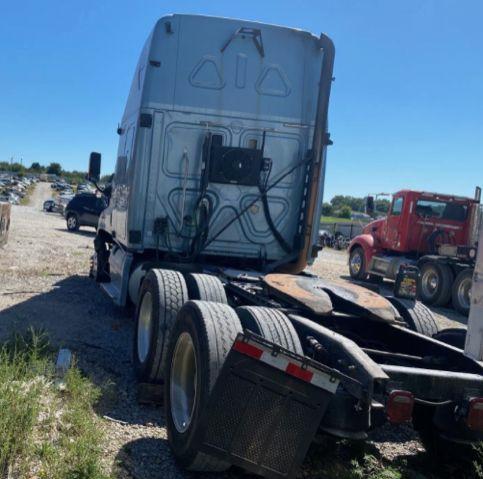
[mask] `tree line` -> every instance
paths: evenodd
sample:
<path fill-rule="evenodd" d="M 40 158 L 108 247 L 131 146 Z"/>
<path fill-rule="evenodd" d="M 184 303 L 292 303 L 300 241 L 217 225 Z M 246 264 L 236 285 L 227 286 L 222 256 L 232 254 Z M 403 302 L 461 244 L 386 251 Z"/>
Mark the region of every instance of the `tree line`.
<path fill-rule="evenodd" d="M 33 162 L 29 168 L 17 162 L 12 163 L 4 161 L 0 161 L 0 172 L 10 172 L 20 176 L 27 174 L 44 174 L 55 175 L 62 178 L 71 183 L 81 183 L 86 180 L 87 172 L 75 170 L 69 171 L 63 169 L 61 164 L 56 162 L 51 162 L 48 166 L 42 165 L 38 162 Z M 112 175 L 105 175 L 101 178 L 101 182 L 108 182 Z"/>
<path fill-rule="evenodd" d="M 337 195 L 332 198 L 330 202 L 324 202 L 322 206 L 322 216 L 333 216 L 348 219 L 350 219 L 353 212 L 358 212 L 362 213 L 365 212 L 365 198 L 342 195 Z M 390 205 L 390 201 L 387 199 L 378 199 L 375 203 L 375 212 L 381 214 L 386 214 Z"/>

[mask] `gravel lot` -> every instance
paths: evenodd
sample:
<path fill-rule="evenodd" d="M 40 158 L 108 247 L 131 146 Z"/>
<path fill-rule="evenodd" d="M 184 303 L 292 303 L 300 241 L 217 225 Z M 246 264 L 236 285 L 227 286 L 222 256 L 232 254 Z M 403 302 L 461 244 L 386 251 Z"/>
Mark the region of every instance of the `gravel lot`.
<path fill-rule="evenodd" d="M 106 392 L 97 412 L 102 417 L 107 416 L 103 423 L 108 439 L 105 448 L 106 465 L 116 472 L 116 477 L 123 478 L 129 477 L 151 479 L 164 478 L 195 477 L 178 470 L 172 458 L 168 447 L 162 409 L 138 405 L 136 398 L 136 386 L 131 365 L 132 323 L 131 314 L 115 307 L 88 277 L 94 229 L 84 228 L 79 233 L 68 233 L 64 220 L 59 214 L 41 212 L 42 201 L 50 196 L 50 184 L 40 182 L 32 196 L 29 206 L 13 206 L 9 242 L 0 253 L 0 338 L 4 338 L 15 330 L 23 330 L 31 325 L 47 330 L 55 346 L 65 346 L 74 351 L 79 365 L 98 384 L 105 388 Z M 371 439 L 382 454 L 389 459 L 416 454 L 423 449 L 410 428 L 381 431 Z M 330 278 L 336 278 L 347 274 L 345 253 L 334 251 L 324 251 L 312 269 L 318 273 Z M 220 477 L 237 477 L 244 474 L 237 471 L 232 471 Z M 448 320 L 445 311 L 439 311 L 442 322 Z M 317 477 L 316 473 L 304 471 L 305 476 Z"/>

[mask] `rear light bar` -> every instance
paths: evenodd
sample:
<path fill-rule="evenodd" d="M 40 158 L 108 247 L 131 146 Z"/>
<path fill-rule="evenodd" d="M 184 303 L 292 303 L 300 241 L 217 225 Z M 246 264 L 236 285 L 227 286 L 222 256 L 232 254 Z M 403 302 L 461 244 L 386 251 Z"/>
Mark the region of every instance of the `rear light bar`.
<path fill-rule="evenodd" d="M 401 424 L 410 421 L 412 418 L 414 403 L 414 397 L 412 393 L 408 391 L 398 390 L 394 390 L 390 392 L 386 405 L 386 414 L 389 421 L 394 424 Z"/>
<path fill-rule="evenodd" d="M 309 366 L 302 361 L 299 361 L 292 357 L 287 355 L 282 351 L 271 350 L 267 347 L 251 340 L 243 340 L 237 339 L 233 344 L 232 349 L 240 353 L 265 363 L 279 370 L 283 371 L 287 374 L 298 379 L 314 385 L 335 394 L 339 383 L 339 379 Z"/>
<path fill-rule="evenodd" d="M 483 431 L 483 398 L 474 397 L 469 399 L 468 415 L 466 421 L 468 428 L 472 430 L 479 431 Z"/>

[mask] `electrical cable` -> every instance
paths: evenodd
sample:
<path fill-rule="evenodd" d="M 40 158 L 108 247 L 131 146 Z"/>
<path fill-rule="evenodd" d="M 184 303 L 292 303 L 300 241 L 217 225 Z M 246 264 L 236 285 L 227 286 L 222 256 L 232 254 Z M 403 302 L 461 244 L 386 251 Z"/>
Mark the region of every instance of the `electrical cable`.
<path fill-rule="evenodd" d="M 300 161 L 287 171 L 271 184 L 266 187 L 263 194 L 262 193 L 256 196 L 254 200 L 253 200 L 236 215 L 223 226 L 219 231 L 206 241 L 206 243 L 202 246 L 205 248 L 218 238 L 224 231 L 228 228 L 244 214 L 256 203 L 262 198 L 262 196 L 275 187 L 288 176 L 294 171 L 301 166 L 308 163 L 312 160 L 312 156 L 310 154 L 309 156 Z"/>
<path fill-rule="evenodd" d="M 258 187 L 261 194 L 262 205 L 265 218 L 270 230 L 277 241 L 282 248 L 286 253 L 291 253 L 292 249 L 283 237 L 276 227 L 273 221 L 271 214 L 267 195 L 266 190 L 269 178 L 271 173 L 272 167 L 272 163 L 269 159 L 268 169 L 263 182 L 261 176 Z M 262 144 L 261 149 L 261 153 L 262 159 L 264 155 L 266 136 L 266 131 L 263 131 Z"/>

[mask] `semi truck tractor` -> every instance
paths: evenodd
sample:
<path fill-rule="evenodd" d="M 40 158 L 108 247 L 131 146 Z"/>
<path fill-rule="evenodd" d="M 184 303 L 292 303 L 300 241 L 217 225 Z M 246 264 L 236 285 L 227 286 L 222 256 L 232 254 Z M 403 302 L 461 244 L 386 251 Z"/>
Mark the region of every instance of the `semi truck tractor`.
<path fill-rule="evenodd" d="M 480 207 L 481 189 L 477 187 L 474 199 L 445 194 L 404 190 L 395 193 L 387 217 L 372 222 L 365 226 L 363 232 L 352 240 L 349 246 L 349 270 L 351 277 L 357 280 L 369 279 L 379 281 L 384 278 L 395 279 L 401 265 L 416 265 L 420 270 L 420 277 L 418 287 L 421 300 L 425 303 L 436 306 L 442 306 L 452 302 L 454 309 L 465 315 L 469 315 L 471 283 L 476 256 L 478 228 L 480 223 Z"/>
<path fill-rule="evenodd" d="M 189 15 L 169 15 L 158 20 L 140 55 L 120 127 L 118 156 L 108 207 L 100 214 L 91 274 L 117 306 L 134 305 L 133 364 L 140 382 L 162 385 L 169 444 L 178 463 L 190 471 L 224 471 L 233 464 L 266 477 L 294 477 L 312 441 L 321 435 L 364 440 L 369 430 L 385 425 L 412 422 L 428 448 L 456 441 L 470 444 L 483 438 L 483 364 L 459 349 L 414 331 L 414 321 L 423 321 L 430 327 L 435 318 L 414 297 L 410 275 L 399 282 L 394 294 L 384 297 L 357 285 L 327 281 L 304 271 L 318 253 L 318 229 L 323 194 L 326 151 L 330 142 L 327 117 L 335 51 L 331 38 L 295 29 L 240 20 Z M 100 173 L 101 154 L 91 153 L 88 176 L 96 183 Z"/>

